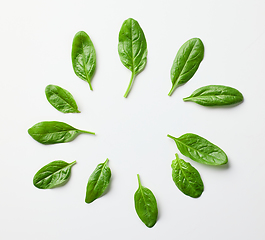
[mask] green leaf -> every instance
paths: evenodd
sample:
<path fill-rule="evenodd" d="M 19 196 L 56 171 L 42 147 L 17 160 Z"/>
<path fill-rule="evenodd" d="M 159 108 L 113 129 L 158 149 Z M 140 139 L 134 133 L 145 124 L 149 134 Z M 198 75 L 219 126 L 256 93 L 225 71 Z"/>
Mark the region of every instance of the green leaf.
<path fill-rule="evenodd" d="M 48 189 L 64 185 L 69 180 L 72 166 L 76 163 L 76 161 L 69 163 L 59 160 L 50 163 L 41 168 L 35 175 L 33 179 L 33 182 L 34 186 L 40 189 Z"/>
<path fill-rule="evenodd" d="M 199 198 L 204 190 L 204 186 L 201 178 L 199 173 L 191 164 L 186 162 L 178 157 L 178 154 L 175 154 L 176 158 L 177 159 L 173 160 L 171 165 L 172 169 L 172 176 L 173 180 L 180 191 L 182 191 L 184 194 L 194 198 Z"/>
<path fill-rule="evenodd" d="M 55 85 L 49 85 L 45 87 L 45 92 L 47 99 L 51 105 L 59 111 L 65 113 L 80 113 L 80 111 L 79 111 L 76 103 L 71 93 L 67 91 L 67 90 Z"/>
<path fill-rule="evenodd" d="M 199 38 L 192 38 L 183 44 L 177 53 L 176 57 L 175 57 L 171 70 L 171 75 L 172 87 L 168 95 L 171 96 L 175 89 L 179 86 L 185 83 L 191 79 L 197 70 L 204 56 L 204 46 L 202 42 Z"/>
<path fill-rule="evenodd" d="M 243 101 L 243 95 L 237 90 L 231 87 L 219 85 L 209 85 L 200 88 L 196 90 L 188 97 L 183 99 L 185 101 L 191 101 L 199 104 L 205 106 L 219 106 L 235 104 L 239 103 Z"/>
<path fill-rule="evenodd" d="M 135 207 L 137 213 L 139 217 L 146 226 L 150 228 L 154 226 L 157 220 L 158 212 L 157 204 L 156 199 L 152 192 L 147 188 L 142 186 L 141 183 L 140 178 L 138 173 L 137 175 L 138 179 L 139 187 L 135 193 L 134 197 Z"/>
<path fill-rule="evenodd" d="M 227 156 L 224 151 L 212 143 L 205 139 L 195 134 L 189 133 L 183 135 L 178 138 L 176 138 L 170 135 L 166 135 L 171 138 L 175 141 L 175 142 L 180 152 L 187 157 L 188 157 L 197 162 L 209 165 L 222 165 L 228 162 Z"/>
<path fill-rule="evenodd" d="M 118 50 L 121 61 L 125 67 L 129 69 L 132 73 L 130 82 L 126 92 L 124 96 L 126 98 L 130 91 L 136 75 L 140 73 L 144 68 L 146 64 L 147 60 L 147 44 L 146 39 L 144 33 L 139 24 L 136 20 L 130 18 L 124 21 L 119 33 L 119 39 Z"/>
<path fill-rule="evenodd" d="M 89 36 L 83 31 L 79 31 L 74 37 L 72 47 L 72 63 L 74 71 L 77 76 L 83 80 L 88 82 L 89 85 L 91 90 L 93 90 L 91 84 L 91 80 L 94 74 L 96 67 L 96 54 L 94 46 Z"/>
<path fill-rule="evenodd" d="M 30 128 L 28 130 L 29 135 L 34 139 L 39 142 L 43 144 L 48 144 L 63 143 L 71 141 L 78 135 L 81 133 L 87 133 L 96 135 L 95 134 L 95 133 L 77 129 L 65 123 L 56 121 L 44 121 L 36 124 Z"/>
<path fill-rule="evenodd" d="M 111 175 L 111 171 L 107 164 L 109 160 L 108 159 L 103 163 L 98 164 L 96 168 L 90 176 L 88 182 L 86 192 L 85 202 L 87 203 L 91 203 L 92 202 L 96 199 L 100 197 L 104 192 L 108 186 L 110 182 Z"/>

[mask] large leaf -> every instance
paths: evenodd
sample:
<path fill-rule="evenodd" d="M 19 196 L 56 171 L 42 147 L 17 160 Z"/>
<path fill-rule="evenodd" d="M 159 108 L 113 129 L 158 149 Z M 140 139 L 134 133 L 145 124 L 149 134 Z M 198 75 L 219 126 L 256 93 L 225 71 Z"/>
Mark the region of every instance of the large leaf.
<path fill-rule="evenodd" d="M 29 135 L 34 139 L 39 142 L 43 144 L 48 144 L 63 143 L 71 141 L 78 135 L 81 133 L 84 133 L 95 134 L 95 133 L 77 129 L 65 123 L 56 121 L 44 121 L 36 124 L 30 128 L 28 130 Z"/>
<path fill-rule="evenodd" d="M 125 67 L 129 69 L 132 73 L 130 82 L 124 97 L 127 97 L 131 89 L 135 76 L 141 72 L 144 68 L 146 64 L 147 60 L 147 44 L 144 33 L 139 24 L 135 19 L 129 18 L 123 22 L 122 26 L 119 33 L 119 39 L 118 50 L 121 61 Z"/>
<path fill-rule="evenodd" d="M 48 189 L 60 186 L 66 183 L 69 179 L 71 171 L 72 166 L 76 163 L 76 161 L 69 163 L 59 160 L 50 163 L 41 168 L 35 175 L 33 179 L 33 183 L 37 188 L 44 189 Z"/>
<path fill-rule="evenodd" d="M 171 168 L 172 166 L 172 176 L 173 180 L 180 191 L 182 191 L 184 194 L 194 198 L 196 198 L 200 197 L 204 189 L 204 186 L 201 178 L 199 173 L 191 164 L 186 162 L 178 157 L 178 154 L 174 154 L 176 155 L 176 159 L 172 161 Z"/>
<path fill-rule="evenodd" d="M 93 90 L 91 84 L 91 80 L 94 74 L 96 67 L 96 54 L 94 46 L 89 36 L 83 31 L 81 31 L 75 34 L 72 45 L 72 63 L 74 71 L 77 76 L 83 80 L 88 82 L 89 85 L 91 90 Z"/>
<path fill-rule="evenodd" d="M 201 105 L 206 106 L 220 106 L 227 105 L 236 104 L 243 101 L 243 95 L 236 89 L 231 87 L 219 85 L 209 85 L 200 88 L 196 90 L 188 97 L 183 99 L 185 101 L 192 101 Z"/>
<path fill-rule="evenodd" d="M 108 186 L 110 182 L 111 175 L 111 171 L 107 164 L 109 160 L 108 159 L 103 163 L 98 164 L 96 168 L 90 176 L 87 185 L 85 201 L 86 203 L 90 203 L 101 196 L 104 192 Z"/>
<path fill-rule="evenodd" d="M 55 85 L 49 85 L 45 87 L 45 92 L 47 99 L 51 105 L 59 111 L 60 111 L 64 113 L 80 113 L 80 111 L 79 111 L 76 103 L 71 93 L 67 91 L 67 90 Z"/>
<path fill-rule="evenodd" d="M 137 175 L 138 179 L 139 187 L 135 193 L 134 197 L 135 207 L 137 213 L 139 217 L 146 226 L 150 228 L 154 226 L 157 220 L 158 212 L 157 204 L 156 199 L 152 192 L 147 188 L 142 186 L 140 179 L 139 174 Z"/>
<path fill-rule="evenodd" d="M 168 95 L 171 96 L 175 89 L 179 86 L 185 83 L 191 79 L 197 70 L 204 56 L 204 46 L 202 42 L 199 38 L 192 38 L 183 44 L 177 53 L 176 57 L 175 57 L 171 70 L 171 75 L 172 87 Z"/>
<path fill-rule="evenodd" d="M 175 142 L 180 152 L 184 155 L 188 157 L 197 162 L 209 165 L 220 165 L 224 164 L 228 162 L 227 156 L 224 151 L 217 146 L 202 137 L 199 136 L 195 134 L 189 133 L 183 135 L 178 138 L 176 138 L 170 135 L 166 135 L 171 138 L 175 141 Z"/>

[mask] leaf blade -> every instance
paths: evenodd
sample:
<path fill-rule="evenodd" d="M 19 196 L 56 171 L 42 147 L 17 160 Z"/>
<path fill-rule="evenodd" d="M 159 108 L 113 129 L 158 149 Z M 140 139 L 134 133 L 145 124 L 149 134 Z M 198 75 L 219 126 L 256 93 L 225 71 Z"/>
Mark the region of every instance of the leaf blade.
<path fill-rule="evenodd" d="M 195 134 L 189 133 L 183 135 L 178 138 L 176 138 L 170 135 L 168 135 L 168 137 L 174 140 L 180 152 L 187 157 L 191 158 L 193 160 L 203 164 L 210 165 L 222 165 L 227 163 L 228 161 L 227 155 L 225 153 L 222 149 L 210 142 L 202 137 Z"/>
<path fill-rule="evenodd" d="M 135 208 L 136 211 L 138 216 L 145 225 L 150 228 L 152 227 L 156 224 L 158 213 L 158 211 L 156 199 L 154 195 L 151 190 L 141 185 L 139 174 L 137 175 L 138 179 L 139 186 L 134 196 Z"/>
<path fill-rule="evenodd" d="M 94 135 L 96 133 L 80 130 L 75 128 L 63 122 L 53 121 L 44 121 L 36 124 L 30 128 L 28 130 L 29 135 L 35 140 L 43 144 L 49 144 L 64 143 L 69 142 L 73 140 L 81 133 L 89 133 Z"/>
<path fill-rule="evenodd" d="M 96 69 L 96 54 L 95 49 L 93 43 L 87 33 L 83 31 L 79 31 L 74 37 L 72 45 L 72 53 L 71 55 L 72 59 L 72 63 L 75 74 L 80 78 L 85 81 L 89 84 L 91 90 L 93 90 L 91 85 L 91 81 Z"/>
<path fill-rule="evenodd" d="M 173 64 L 171 70 L 171 75 L 172 87 L 168 95 L 169 95 L 170 97 L 177 87 L 185 83 L 191 79 L 196 72 L 204 56 L 204 46 L 200 38 L 192 38 L 184 43 L 180 48 L 173 62 Z"/>
<path fill-rule="evenodd" d="M 104 193 L 110 182 L 111 175 L 111 171 L 107 164 L 109 160 L 108 159 L 103 163 L 98 164 L 96 168 L 90 176 L 87 184 L 85 202 L 87 203 L 91 203 L 98 198 Z"/>
<path fill-rule="evenodd" d="M 147 44 L 145 36 L 143 31 L 139 24 L 135 19 L 129 18 L 123 22 L 122 26 L 119 33 L 118 53 L 122 64 L 132 72 L 131 80 L 124 96 L 127 97 L 130 91 L 133 84 L 135 78 L 145 67 L 147 60 Z"/>
<path fill-rule="evenodd" d="M 220 85 L 209 85 L 200 88 L 196 90 L 188 97 L 183 99 L 185 101 L 191 101 L 204 106 L 220 106 L 231 105 L 239 103 L 243 101 L 243 96 L 241 92 L 240 92 L 236 89 L 231 87 Z"/>
<path fill-rule="evenodd" d="M 201 178 L 199 173 L 190 163 L 186 162 L 182 159 L 179 158 L 177 154 L 176 155 L 176 159 L 172 161 L 171 168 L 172 166 L 172 178 L 174 182 L 181 192 L 185 193 L 184 194 L 193 198 L 197 198 L 201 196 L 201 195 L 204 190 L 204 186 Z"/>
<path fill-rule="evenodd" d="M 56 109 L 61 112 L 66 113 L 80 113 L 80 111 L 79 111 L 75 100 L 70 92 L 58 86 L 50 84 L 46 86 L 45 91 L 46 97 L 50 104 Z"/>
<path fill-rule="evenodd" d="M 68 163 L 61 160 L 57 160 L 50 163 L 41 168 L 34 176 L 33 181 L 34 186 L 40 189 L 49 189 L 53 188 L 58 187 L 65 184 L 69 180 L 72 166 L 77 162 L 75 161 L 71 163 Z"/>

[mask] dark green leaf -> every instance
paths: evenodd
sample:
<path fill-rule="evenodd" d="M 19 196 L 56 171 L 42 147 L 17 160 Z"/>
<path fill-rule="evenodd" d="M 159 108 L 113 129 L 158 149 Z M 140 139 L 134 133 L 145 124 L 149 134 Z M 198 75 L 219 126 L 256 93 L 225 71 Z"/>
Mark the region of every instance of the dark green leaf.
<path fill-rule="evenodd" d="M 79 111 L 76 103 L 71 93 L 67 91 L 67 90 L 55 85 L 49 85 L 45 87 L 45 92 L 47 99 L 51 105 L 59 111 L 60 111 L 64 113 L 80 113 L 80 111 Z"/>
<path fill-rule="evenodd" d="M 72 47 L 72 63 L 74 71 L 77 76 L 83 80 L 88 82 L 89 86 L 92 91 L 91 80 L 94 74 L 96 67 L 96 54 L 94 46 L 89 36 L 83 31 L 79 31 L 74 37 Z"/>
<path fill-rule="evenodd" d="M 124 97 L 127 97 L 131 89 L 135 76 L 143 70 L 146 64 L 147 60 L 147 44 L 144 33 L 139 24 L 136 20 L 130 18 L 124 21 L 119 33 L 119 39 L 118 50 L 121 61 L 125 67 L 129 69 L 132 73 L 131 79 L 128 87 Z"/>
<path fill-rule="evenodd" d="M 37 141 L 43 144 L 48 144 L 63 143 L 71 141 L 78 135 L 81 133 L 84 133 L 95 134 L 95 133 L 77 129 L 65 123 L 56 121 L 45 121 L 36 124 L 32 127 L 28 129 L 28 132 L 31 137 Z"/>
<path fill-rule="evenodd" d="M 157 220 L 158 212 L 157 204 L 156 199 L 152 192 L 149 189 L 142 186 L 140 180 L 139 174 L 137 175 L 138 179 L 139 187 L 135 193 L 134 197 L 135 207 L 137 213 L 139 217 L 146 226 L 150 228 L 154 226 Z"/>
<path fill-rule="evenodd" d="M 108 159 L 103 163 L 98 164 L 96 168 L 90 176 L 88 182 L 86 192 L 86 196 L 85 201 L 86 203 L 90 203 L 101 196 L 104 192 L 108 186 L 110 182 L 111 175 L 111 171 L 107 164 L 109 160 Z"/>
<path fill-rule="evenodd" d="M 194 198 L 196 198 L 200 197 L 204 189 L 204 186 L 201 178 L 199 173 L 191 164 L 186 162 L 178 157 L 178 154 L 174 154 L 176 155 L 176 159 L 172 161 L 171 168 L 172 166 L 172 176 L 173 180 L 180 191 L 182 191 L 184 194 Z"/>
<path fill-rule="evenodd" d="M 35 175 L 33 179 L 33 182 L 34 186 L 40 189 L 48 189 L 60 186 L 65 184 L 69 179 L 71 171 L 71 167 L 76 163 L 76 161 L 69 163 L 59 160 L 58 161 L 54 161 L 46 165 L 39 170 Z"/>
<path fill-rule="evenodd" d="M 179 86 L 185 83 L 191 79 L 197 70 L 204 56 L 204 46 L 202 42 L 199 38 L 192 38 L 183 44 L 179 50 L 174 60 L 171 70 L 171 75 L 172 87 L 168 95 L 171 96 L 175 89 Z"/>
<path fill-rule="evenodd" d="M 166 135 L 171 138 L 175 141 L 175 142 L 180 152 L 187 157 L 188 157 L 197 162 L 209 165 L 220 165 L 224 164 L 228 162 L 227 156 L 223 150 L 218 147 L 207 140 L 197 135 L 190 133 L 188 133 L 183 135 L 178 138 L 176 138 L 170 135 Z"/>
<path fill-rule="evenodd" d="M 243 95 L 237 90 L 231 87 L 219 85 L 209 85 L 200 88 L 196 90 L 189 97 L 182 99 L 185 101 L 192 101 L 201 105 L 206 106 L 219 106 L 235 104 L 243 101 Z"/>

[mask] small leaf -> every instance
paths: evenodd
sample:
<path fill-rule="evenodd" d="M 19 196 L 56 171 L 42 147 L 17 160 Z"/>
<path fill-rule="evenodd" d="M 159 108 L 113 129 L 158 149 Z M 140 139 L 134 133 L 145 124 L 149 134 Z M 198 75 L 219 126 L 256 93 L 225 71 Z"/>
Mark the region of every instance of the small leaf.
<path fill-rule="evenodd" d="M 185 83 L 191 79 L 197 70 L 204 56 L 204 46 L 202 42 L 199 38 L 192 38 L 183 44 L 177 53 L 176 57 L 175 57 L 171 70 L 171 75 L 172 87 L 168 95 L 171 96 L 175 89 L 179 86 Z"/>
<path fill-rule="evenodd" d="M 72 47 L 72 63 L 74 71 L 77 76 L 83 80 L 88 82 L 89 85 L 91 90 L 93 90 L 91 84 L 91 80 L 94 74 L 96 67 L 96 54 L 94 46 L 89 36 L 83 31 L 79 31 L 74 37 Z"/>
<path fill-rule="evenodd" d="M 199 173 L 191 164 L 186 162 L 178 157 L 178 154 L 174 154 L 176 155 L 176 159 L 172 161 L 172 166 L 171 164 L 172 170 L 172 176 L 173 180 L 180 191 L 182 191 L 184 194 L 194 198 L 196 198 L 200 197 L 204 189 L 204 186 L 201 178 Z"/>
<path fill-rule="evenodd" d="M 142 186 L 140 180 L 139 174 L 137 175 L 138 179 L 139 187 L 135 193 L 134 197 L 135 207 L 137 213 L 139 217 L 146 226 L 150 228 L 154 226 L 157 220 L 158 212 L 157 204 L 156 199 L 152 192 L 147 188 Z"/>
<path fill-rule="evenodd" d="M 63 143 L 71 141 L 78 135 L 81 133 L 87 133 L 96 135 L 95 134 L 95 133 L 77 129 L 65 123 L 56 121 L 44 121 L 36 124 L 30 128 L 28 130 L 29 135 L 34 139 L 39 142 L 43 144 L 48 144 Z"/>
<path fill-rule="evenodd" d="M 139 24 L 136 20 L 130 18 L 124 21 L 119 33 L 119 39 L 118 50 L 121 61 L 125 67 L 129 69 L 132 73 L 130 82 L 126 92 L 124 96 L 126 98 L 130 91 L 136 75 L 140 73 L 144 68 L 146 64 L 147 60 L 147 44 L 146 39 L 144 33 Z"/>
<path fill-rule="evenodd" d="M 86 192 L 85 202 L 87 203 L 91 203 L 92 202 L 96 199 L 100 197 L 104 192 L 108 186 L 110 182 L 111 175 L 111 171 L 107 164 L 109 160 L 108 159 L 103 163 L 98 164 L 96 168 L 90 176 L 88 182 Z"/>
<path fill-rule="evenodd" d="M 228 162 L 227 156 L 223 150 L 218 147 L 207 140 L 195 134 L 189 133 L 183 135 L 178 138 L 176 138 L 170 135 L 166 135 L 171 138 L 175 141 L 175 142 L 180 152 L 187 157 L 188 157 L 197 162 L 209 165 L 222 165 Z"/>
<path fill-rule="evenodd" d="M 47 99 L 51 105 L 59 111 L 65 113 L 80 113 L 80 111 L 79 111 L 76 103 L 71 93 L 67 91 L 67 90 L 55 85 L 49 85 L 45 87 L 45 92 Z"/>
<path fill-rule="evenodd" d="M 231 87 L 219 85 L 209 85 L 200 88 L 196 90 L 188 97 L 183 99 L 185 101 L 192 101 L 201 105 L 206 106 L 221 106 L 234 104 L 239 103 L 243 101 L 243 95 L 237 90 Z"/>
<path fill-rule="evenodd" d="M 72 166 L 76 163 L 76 161 L 69 163 L 59 160 L 50 163 L 41 168 L 35 175 L 33 179 L 33 182 L 34 186 L 40 189 L 48 189 L 64 185 L 68 180 L 69 180 Z"/>

